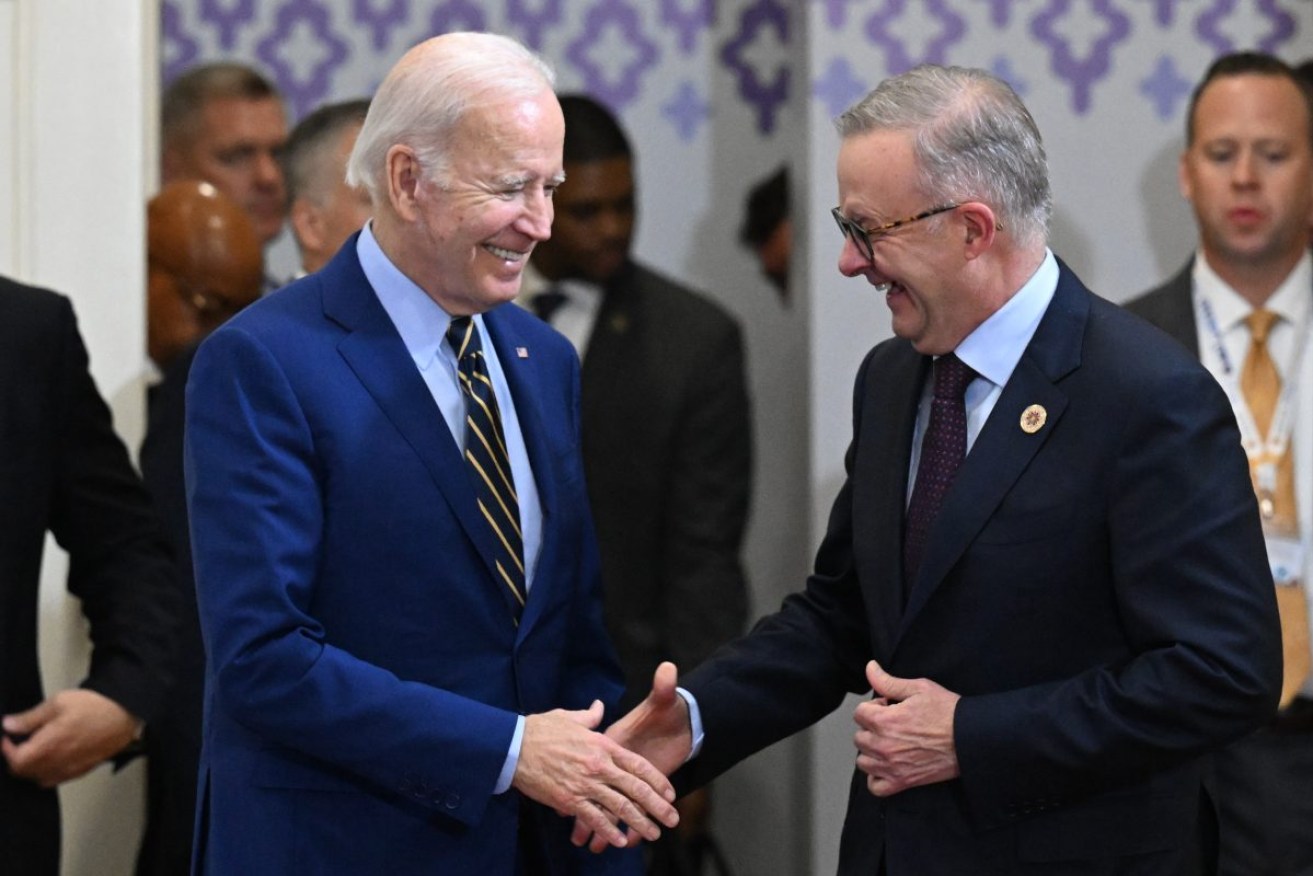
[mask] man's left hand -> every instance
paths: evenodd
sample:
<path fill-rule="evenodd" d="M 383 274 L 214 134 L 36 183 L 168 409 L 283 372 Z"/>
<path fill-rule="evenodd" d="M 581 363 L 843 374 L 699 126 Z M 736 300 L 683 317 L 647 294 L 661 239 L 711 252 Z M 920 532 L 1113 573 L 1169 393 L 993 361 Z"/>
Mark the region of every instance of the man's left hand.
<path fill-rule="evenodd" d="M 867 676 L 877 697 L 858 706 L 853 718 L 860 728 L 854 736 L 858 752 L 857 767 L 868 776 L 868 788 L 875 796 L 886 797 L 914 787 L 950 780 L 960 775 L 953 737 L 954 712 L 960 696 L 927 679 L 902 679 L 889 675 L 873 660 L 867 665 Z"/>
<path fill-rule="evenodd" d="M 119 704 L 99 693 L 85 689 L 72 689 L 59 692 L 33 708 L 24 712 L 3 716 L 3 735 L 0 748 L 13 774 L 36 782 L 44 787 L 52 787 L 82 775 L 119 752 L 134 741 L 139 721 Z"/>

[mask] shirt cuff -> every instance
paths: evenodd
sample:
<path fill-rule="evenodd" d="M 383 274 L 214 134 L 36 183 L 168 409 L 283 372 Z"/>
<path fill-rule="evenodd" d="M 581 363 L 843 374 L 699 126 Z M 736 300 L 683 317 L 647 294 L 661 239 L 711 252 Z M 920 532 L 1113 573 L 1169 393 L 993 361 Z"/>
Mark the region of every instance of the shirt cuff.
<path fill-rule="evenodd" d="M 684 762 L 686 763 L 698 755 L 703 744 L 704 734 L 700 710 L 696 699 L 688 690 L 677 686 L 676 691 L 684 700 L 688 708 L 691 734 L 693 742 L 690 753 Z"/>
<path fill-rule="evenodd" d="M 525 717 L 521 714 L 517 719 L 516 727 L 510 745 L 507 757 L 493 791 L 495 795 L 501 794 L 510 789 L 518 764 L 522 745 L 525 722 Z"/>

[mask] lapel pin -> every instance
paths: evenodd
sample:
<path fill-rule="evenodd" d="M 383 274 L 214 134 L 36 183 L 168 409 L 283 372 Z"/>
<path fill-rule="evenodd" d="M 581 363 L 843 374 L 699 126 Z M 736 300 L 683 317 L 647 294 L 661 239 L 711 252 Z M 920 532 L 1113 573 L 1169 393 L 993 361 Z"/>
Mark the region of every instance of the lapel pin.
<path fill-rule="evenodd" d="M 1020 418 L 1020 427 L 1027 434 L 1036 434 L 1044 425 L 1047 418 L 1047 411 L 1042 405 L 1032 404 L 1023 411 Z"/>
<path fill-rule="evenodd" d="M 529 358 L 529 352 L 527 347 L 521 346 L 517 346 L 515 349 L 517 357 L 523 359 Z"/>

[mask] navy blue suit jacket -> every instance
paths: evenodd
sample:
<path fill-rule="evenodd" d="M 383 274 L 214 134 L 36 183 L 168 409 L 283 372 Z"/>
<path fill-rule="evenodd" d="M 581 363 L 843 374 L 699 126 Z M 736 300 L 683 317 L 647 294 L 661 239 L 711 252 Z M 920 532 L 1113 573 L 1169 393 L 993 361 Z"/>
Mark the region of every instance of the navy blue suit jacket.
<path fill-rule="evenodd" d="M 186 471 L 200 615 L 208 664 L 197 844 L 199 871 L 208 874 L 292 873 L 512 874 L 520 818 L 532 818 L 554 874 L 615 872 L 637 856 L 588 858 L 567 844 L 570 824 L 515 793 L 492 794 L 519 715 L 617 701 L 621 676 L 603 626 L 596 547 L 585 496 L 579 445 L 577 357 L 564 339 L 518 307 L 499 307 L 484 318 L 506 373 L 542 502 L 544 533 L 534 584 L 518 629 L 493 578 L 492 546 L 460 451 L 395 328 L 363 275 L 352 238 L 328 267 L 256 303 L 210 335 L 197 354 L 187 390 Z"/>
<path fill-rule="evenodd" d="M 883 855 L 889 874 L 1177 873 L 1191 854 L 1199 802 L 1199 755 L 1258 726 L 1273 710 L 1281 678 L 1280 639 L 1271 579 L 1245 458 L 1227 399 L 1206 371 L 1153 327 L 1092 294 L 1064 266 L 1055 296 L 944 501 L 905 606 L 902 597 L 901 541 L 913 425 L 929 361 L 901 339 L 881 343 L 867 356 L 857 377 L 847 474 L 807 586 L 752 632 L 683 680 L 701 705 L 706 734 L 703 752 L 686 769 L 689 782 L 704 781 L 744 756 L 819 719 L 850 693 L 869 691 L 863 668 L 872 657 L 896 677 L 926 677 L 961 695 L 953 728 L 961 778 L 877 799 L 855 772 L 840 852 L 840 874 L 872 874 Z M 1048 420 L 1034 435 L 1020 428 L 1021 412 L 1038 403 Z"/>

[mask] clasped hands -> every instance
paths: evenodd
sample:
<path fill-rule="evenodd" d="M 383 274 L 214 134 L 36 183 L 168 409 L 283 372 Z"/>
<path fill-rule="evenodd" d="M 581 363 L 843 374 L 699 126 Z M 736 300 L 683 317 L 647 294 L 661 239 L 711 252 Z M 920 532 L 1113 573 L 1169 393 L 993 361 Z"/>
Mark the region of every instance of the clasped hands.
<path fill-rule="evenodd" d="M 609 844 L 624 847 L 644 838 L 652 840 L 660 834 L 650 815 L 669 828 L 677 824 L 673 790 L 666 778 L 688 759 L 693 743 L 687 705 L 676 691 L 678 669 L 667 661 L 657 669 L 649 697 L 605 731 L 605 737 L 620 749 L 609 749 L 628 775 L 621 783 L 613 782 L 603 798 L 564 798 L 565 806 L 546 801 L 561 813 L 577 815 L 571 841 L 599 853 Z M 890 675 L 872 660 L 865 671 L 876 697 L 858 706 L 853 717 L 859 728 L 854 737 L 858 768 L 867 775 L 867 787 L 875 796 L 888 797 L 913 787 L 950 780 L 960 775 L 952 733 L 954 714 L 960 696 L 927 679 L 902 679 Z M 600 706 L 595 703 L 596 719 L 588 727 L 596 727 L 601 717 Z M 623 832 L 617 822 L 630 826 Z"/>
<path fill-rule="evenodd" d="M 910 788 L 950 780 L 960 775 L 953 734 L 955 709 L 961 696 L 927 679 L 901 679 L 888 674 L 873 660 L 867 663 L 866 674 L 876 697 L 857 706 L 853 719 L 859 728 L 853 738 L 858 751 L 857 768 L 867 775 L 867 787 L 875 796 L 888 797 Z"/>

